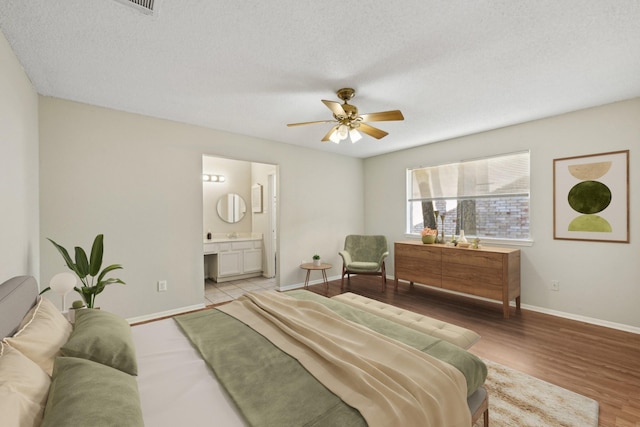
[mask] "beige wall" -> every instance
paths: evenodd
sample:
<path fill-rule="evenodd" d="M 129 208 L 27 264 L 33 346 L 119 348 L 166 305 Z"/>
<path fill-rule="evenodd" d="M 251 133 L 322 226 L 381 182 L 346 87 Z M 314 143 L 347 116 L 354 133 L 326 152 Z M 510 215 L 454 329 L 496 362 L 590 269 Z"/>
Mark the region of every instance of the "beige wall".
<path fill-rule="evenodd" d="M 125 267 L 116 275 L 127 282 L 126 286 L 111 285 L 98 299 L 98 305 L 129 318 L 201 304 L 203 300 L 202 212 L 202 154 L 278 165 L 280 195 L 279 283 L 284 288 L 303 283 L 304 277 L 299 265 L 302 257 L 310 258 L 317 251 L 335 266 L 328 275 L 339 275 L 338 251 L 346 234 L 364 231 L 362 160 L 312 150 L 53 98 L 40 97 L 41 277 L 46 281 L 64 268 L 58 255 L 46 238 L 50 237 L 66 247 L 78 245 L 88 248 L 96 234 L 105 233 L 105 263 L 120 263 Z M 168 291 L 159 294 L 156 290 L 157 280 L 168 280 Z"/>
<path fill-rule="evenodd" d="M 3 34 L 0 31 L 0 169 L 1 173 L 0 186 L 0 200 L 2 200 L 2 212 L 0 222 L 0 282 L 19 274 L 39 277 L 39 215 L 38 190 L 38 96 Z"/>
<path fill-rule="evenodd" d="M 522 303 L 550 312 L 559 312 L 573 317 L 631 326 L 640 331 L 640 312 L 637 307 L 640 300 L 640 246 L 637 221 L 640 204 L 638 193 L 640 166 L 640 98 L 473 135 L 371 158 L 365 160 L 365 225 L 367 232 L 387 234 L 391 241 L 405 239 L 406 192 L 405 169 L 422 165 L 432 165 L 523 150 L 531 150 L 531 229 L 534 242 L 531 247 L 522 247 Z M 631 244 L 569 241 L 553 240 L 553 159 L 630 149 L 630 208 Z M 551 279 L 560 281 L 560 292 L 554 292 L 549 290 Z M 393 252 L 389 264 L 389 271 L 393 272 Z"/>
<path fill-rule="evenodd" d="M 98 298 L 99 304 L 129 318 L 199 304 L 202 300 L 203 261 L 201 256 L 202 210 L 201 168 L 203 154 L 279 165 L 280 284 L 286 288 L 304 281 L 298 263 L 317 252 L 335 266 L 328 274 L 338 276 L 340 267 L 337 254 L 347 233 L 368 232 L 386 234 L 391 241 L 405 239 L 405 168 L 423 164 L 435 164 L 526 149 L 531 149 L 531 222 L 534 245 L 523 248 L 522 273 L 523 304 L 547 311 L 639 329 L 640 273 L 637 216 L 640 206 L 636 189 L 640 160 L 640 98 L 371 158 L 363 161 L 282 144 L 50 98 L 38 97 L 4 37 L 0 32 L 0 171 L 0 198 L 4 207 L 0 230 L 0 280 L 25 273 L 39 277 L 44 284 L 65 266 L 45 237 L 51 237 L 68 247 L 78 244 L 88 248 L 95 234 L 105 233 L 105 262 L 120 262 L 126 268 L 118 274 L 128 283 L 125 287 L 114 285 Z M 552 160 L 556 158 L 618 150 L 631 150 L 631 244 L 555 241 L 552 235 Z M 169 292 L 156 293 L 156 280 L 168 280 Z M 560 280 L 560 292 L 549 291 L 550 280 Z M 393 273 L 393 252 L 389 261 L 389 273 Z"/>
<path fill-rule="evenodd" d="M 203 225 L 204 235 L 208 230 L 213 233 L 252 232 L 252 219 L 250 203 L 251 187 L 251 163 L 247 162 L 208 156 L 203 156 L 203 173 L 221 175 L 225 176 L 225 182 L 203 182 Z M 219 198 L 230 193 L 238 194 L 245 202 L 246 209 L 244 217 L 237 223 L 227 223 L 220 218 L 217 212 L 217 205 Z"/>

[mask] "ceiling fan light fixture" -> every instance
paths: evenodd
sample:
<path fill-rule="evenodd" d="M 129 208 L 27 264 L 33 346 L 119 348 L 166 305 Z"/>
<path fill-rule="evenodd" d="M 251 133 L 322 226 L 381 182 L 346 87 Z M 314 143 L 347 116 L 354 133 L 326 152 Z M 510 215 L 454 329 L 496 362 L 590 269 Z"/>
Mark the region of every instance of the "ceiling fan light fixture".
<path fill-rule="evenodd" d="M 380 139 L 388 135 L 389 133 L 368 124 L 368 122 L 405 120 L 400 110 L 392 110 L 360 115 L 356 106 L 347 103 L 356 94 L 353 88 L 344 88 L 337 91 L 337 96 L 344 102 L 341 104 L 335 101 L 321 100 L 325 105 L 332 112 L 333 120 L 329 120 L 295 123 L 286 124 L 289 127 L 325 123 L 333 123 L 333 127 L 327 132 L 321 140 L 324 142 L 329 141 L 339 144 L 340 141 L 349 139 L 353 144 L 363 138 L 361 132 L 376 139 Z"/>
<path fill-rule="evenodd" d="M 341 140 L 338 134 L 337 130 L 334 130 L 328 139 L 332 142 L 339 144 Z"/>
<path fill-rule="evenodd" d="M 349 134 L 349 126 L 345 124 L 341 124 L 338 128 L 336 132 L 341 140 L 343 140 L 347 138 Z"/>
<path fill-rule="evenodd" d="M 352 143 L 354 143 L 358 141 L 362 138 L 362 135 L 355 129 L 351 129 L 349 132 L 349 138 L 350 138 Z"/>

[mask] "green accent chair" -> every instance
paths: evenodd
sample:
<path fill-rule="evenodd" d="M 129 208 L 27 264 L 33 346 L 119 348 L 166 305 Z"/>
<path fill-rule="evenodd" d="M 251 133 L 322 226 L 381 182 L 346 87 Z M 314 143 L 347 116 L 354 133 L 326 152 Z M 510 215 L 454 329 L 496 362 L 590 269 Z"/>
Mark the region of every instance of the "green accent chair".
<path fill-rule="evenodd" d="M 386 237 L 382 235 L 348 235 L 345 239 L 344 249 L 338 253 L 342 257 L 343 263 L 342 272 L 341 291 L 344 291 L 344 277 L 347 275 L 348 282 L 351 274 L 381 275 L 382 283 L 381 291 L 386 290 L 386 280 L 385 259 L 388 255 L 388 245 Z"/>

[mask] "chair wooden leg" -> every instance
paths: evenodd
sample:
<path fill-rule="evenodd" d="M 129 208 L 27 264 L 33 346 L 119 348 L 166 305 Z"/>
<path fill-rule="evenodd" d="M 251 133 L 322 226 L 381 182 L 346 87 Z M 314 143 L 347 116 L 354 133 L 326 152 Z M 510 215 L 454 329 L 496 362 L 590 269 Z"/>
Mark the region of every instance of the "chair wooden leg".
<path fill-rule="evenodd" d="M 341 286 L 341 292 L 344 292 L 344 285 L 345 267 L 343 263 L 342 269 Z"/>

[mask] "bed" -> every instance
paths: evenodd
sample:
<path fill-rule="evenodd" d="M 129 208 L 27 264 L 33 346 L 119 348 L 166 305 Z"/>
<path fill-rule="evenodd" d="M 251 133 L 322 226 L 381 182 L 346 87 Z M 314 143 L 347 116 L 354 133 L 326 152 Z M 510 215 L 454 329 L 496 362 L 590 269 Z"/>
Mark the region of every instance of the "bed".
<path fill-rule="evenodd" d="M 254 293 L 214 310 L 204 310 L 131 327 L 122 319 L 104 310 L 82 310 L 73 328 L 47 299 L 39 298 L 37 283 L 32 277 L 20 276 L 0 284 L 0 331 L 3 342 L 0 363 L 0 425 L 90 426 L 231 426 L 342 425 L 346 426 L 407 425 L 470 425 L 482 416 L 488 423 L 488 398 L 483 385 L 487 369 L 480 360 L 458 346 L 340 301 L 304 291 Z"/>

